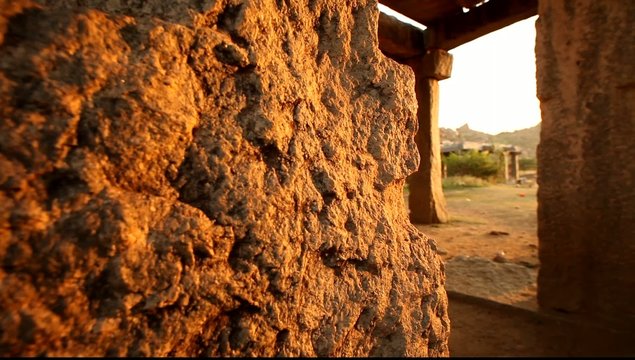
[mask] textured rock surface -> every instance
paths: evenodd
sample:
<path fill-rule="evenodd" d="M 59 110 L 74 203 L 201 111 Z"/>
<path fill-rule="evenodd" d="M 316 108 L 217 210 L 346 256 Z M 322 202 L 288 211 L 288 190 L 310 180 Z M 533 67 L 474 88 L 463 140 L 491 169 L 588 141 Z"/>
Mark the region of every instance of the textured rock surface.
<path fill-rule="evenodd" d="M 56 0 L 31 2 L 4 0 L 0 4 L 0 351 L 3 355 L 224 355 L 333 355 L 447 355 L 449 324 L 442 266 L 429 241 L 408 222 L 402 192 L 405 177 L 417 167 L 414 80 L 411 70 L 385 58 L 377 49 L 377 11 L 374 2 L 307 1 L 178 1 Z"/>
<path fill-rule="evenodd" d="M 603 1 L 583 0 L 574 2 L 554 0 L 540 1 L 537 40 L 538 95 L 541 102 L 542 115 L 541 142 L 538 149 L 539 176 L 538 211 L 541 266 L 538 279 L 538 299 L 541 306 L 579 313 L 587 317 L 613 321 L 635 331 L 635 269 L 635 121 L 635 7 L 634 1 Z"/>

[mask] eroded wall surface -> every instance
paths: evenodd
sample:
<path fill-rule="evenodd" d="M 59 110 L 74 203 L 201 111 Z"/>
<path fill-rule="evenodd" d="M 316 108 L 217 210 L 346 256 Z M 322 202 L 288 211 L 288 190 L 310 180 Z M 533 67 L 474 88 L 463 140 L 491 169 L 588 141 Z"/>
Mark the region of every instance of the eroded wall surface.
<path fill-rule="evenodd" d="M 540 0 L 536 43 L 538 91 L 542 112 L 541 141 L 538 150 L 538 221 L 541 265 L 538 281 L 538 297 L 541 306 L 581 314 L 588 318 L 606 321 L 620 327 L 635 329 L 635 182 L 635 36 L 635 1 L 580 1 Z"/>
<path fill-rule="evenodd" d="M 85 0 L 0 1 L 0 352 L 5 355 L 132 355 L 177 356 L 290 355 L 328 356 L 447 355 L 449 324 L 442 266 L 432 243 L 409 223 L 402 192 L 405 177 L 416 169 L 419 160 L 413 137 L 417 128 L 413 71 L 384 57 L 377 48 L 377 10 L 374 1 L 129 1 Z"/>

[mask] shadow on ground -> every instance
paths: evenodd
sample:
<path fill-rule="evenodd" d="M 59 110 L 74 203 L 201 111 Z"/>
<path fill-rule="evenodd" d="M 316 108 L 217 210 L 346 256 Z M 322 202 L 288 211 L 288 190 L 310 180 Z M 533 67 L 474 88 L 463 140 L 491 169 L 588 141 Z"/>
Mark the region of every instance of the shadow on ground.
<path fill-rule="evenodd" d="M 450 357 L 471 356 L 631 356 L 635 355 L 635 340 L 633 334 L 622 333 L 579 321 L 560 314 L 532 311 L 460 293 L 449 291 L 449 313 L 451 321 Z"/>

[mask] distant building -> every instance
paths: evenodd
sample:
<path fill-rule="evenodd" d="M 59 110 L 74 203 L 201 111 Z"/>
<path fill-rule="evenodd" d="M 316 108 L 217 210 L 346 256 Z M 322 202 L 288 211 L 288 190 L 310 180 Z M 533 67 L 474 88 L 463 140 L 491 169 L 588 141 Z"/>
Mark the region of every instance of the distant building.
<path fill-rule="evenodd" d="M 494 152 L 495 149 L 500 149 L 502 153 L 501 157 L 503 172 L 503 176 L 506 182 L 511 182 L 515 183 L 519 181 L 519 157 L 522 152 L 520 148 L 514 145 L 505 144 L 501 145 L 496 145 L 489 143 L 483 143 L 467 141 L 449 142 L 451 141 L 443 141 L 441 145 L 441 151 L 444 156 L 447 156 L 452 153 L 460 154 L 460 153 L 469 151 L 488 152 Z M 443 177 L 447 177 L 447 170 L 444 163 L 442 171 Z"/>
<path fill-rule="evenodd" d="M 444 141 L 441 146 L 441 151 L 443 155 L 448 155 L 451 153 L 459 153 L 473 150 L 481 152 L 486 151 L 492 152 L 495 148 L 493 144 L 489 143 L 483 143 L 467 141 L 452 142 Z"/>

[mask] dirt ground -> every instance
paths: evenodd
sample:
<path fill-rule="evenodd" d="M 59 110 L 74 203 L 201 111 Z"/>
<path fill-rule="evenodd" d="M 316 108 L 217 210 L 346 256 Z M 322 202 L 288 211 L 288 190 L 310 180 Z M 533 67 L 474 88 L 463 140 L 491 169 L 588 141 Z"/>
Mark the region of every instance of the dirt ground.
<path fill-rule="evenodd" d="M 450 318 L 452 325 L 450 348 L 452 356 L 505 356 L 540 355 L 546 353 L 536 346 L 536 322 L 527 322 L 525 314 L 516 314 L 508 308 L 497 307 L 497 303 L 506 304 L 530 310 L 537 310 L 536 293 L 536 280 L 539 267 L 536 212 L 537 206 L 536 187 L 505 185 L 501 184 L 478 188 L 444 190 L 450 219 L 449 223 L 434 225 L 417 225 L 418 229 L 436 241 L 438 252 L 444 260 L 446 269 L 446 287 L 450 296 Z M 485 299 L 472 304 L 469 299 Z M 464 294 L 468 297 L 451 295 L 454 293 Z"/>
<path fill-rule="evenodd" d="M 536 212 L 537 208 L 536 187 L 507 185 L 494 185 L 486 187 L 444 190 L 450 219 L 447 224 L 416 226 L 424 233 L 436 241 L 438 252 L 444 260 L 446 275 L 446 287 L 448 291 L 451 332 L 449 344 L 451 356 L 629 356 L 635 355 L 631 334 L 608 333 L 606 329 L 593 328 L 590 324 L 577 322 L 561 315 L 538 310 L 536 298 L 536 280 L 539 267 Z"/>
<path fill-rule="evenodd" d="M 635 347 L 632 334 L 615 331 L 584 320 L 574 319 L 565 315 L 529 310 L 480 298 L 449 292 L 449 313 L 451 324 L 451 330 L 449 343 L 450 357 L 468 357 L 512 357 L 530 356 L 537 357 L 631 357 L 635 356 Z"/>
<path fill-rule="evenodd" d="M 536 211 L 537 207 L 536 187 L 505 185 L 501 184 L 486 187 L 446 190 L 445 195 L 450 219 L 449 223 L 436 225 L 416 225 L 422 232 L 436 241 L 439 253 L 446 263 L 447 288 L 480 297 L 516 306 L 532 309 L 536 309 L 536 279 L 539 266 Z"/>

